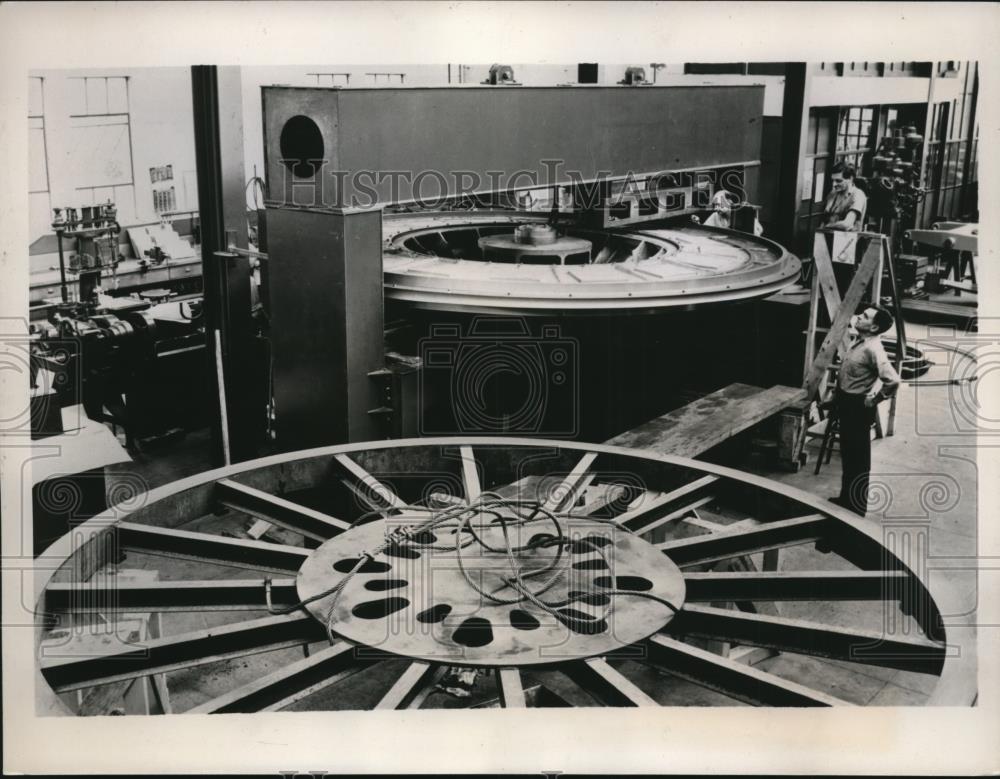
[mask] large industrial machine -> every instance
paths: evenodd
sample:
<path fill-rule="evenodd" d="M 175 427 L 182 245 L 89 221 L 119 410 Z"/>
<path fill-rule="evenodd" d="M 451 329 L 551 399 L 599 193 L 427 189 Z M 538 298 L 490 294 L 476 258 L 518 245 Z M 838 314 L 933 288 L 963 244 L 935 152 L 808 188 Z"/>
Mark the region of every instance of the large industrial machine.
<path fill-rule="evenodd" d="M 120 285 L 118 273 L 124 264 L 161 267 L 166 274 L 166 260 L 194 253 L 166 224 L 129 229 L 131 242 L 140 250 L 138 260 L 124 260 L 118 246 L 121 230 L 113 202 L 95 206 L 54 209 L 52 227 L 57 241 L 59 280 L 57 298 L 32 300 L 32 399 L 35 437 L 62 433 L 59 408 L 80 404 L 89 419 L 122 427 L 129 450 L 134 450 L 140 442 L 205 425 L 211 406 L 188 388 L 204 382 L 204 332 L 200 294 L 179 295 L 177 290 L 164 288 L 141 292 L 131 284 Z"/>
<path fill-rule="evenodd" d="M 148 713 L 455 706 L 671 705 L 680 678 L 718 702 L 822 707 L 844 703 L 837 696 L 719 654 L 723 644 L 919 672 L 935 687 L 931 702 L 970 704 L 976 692 L 966 653 L 947 651 L 966 634 L 945 625 L 935 589 L 900 551 L 884 547 L 879 530 L 805 493 L 719 466 L 594 444 L 671 409 L 692 393 L 705 393 L 747 376 L 768 387 L 786 366 L 768 359 L 776 344 L 760 338 L 758 301 L 797 280 L 800 263 L 779 245 L 753 234 L 762 87 L 654 87 L 636 78 L 623 87 L 523 88 L 510 77 L 493 85 L 456 89 L 264 88 L 266 287 L 277 455 L 223 468 L 152 492 L 140 507 L 119 506 L 48 550 L 59 569 L 45 580 L 38 608 L 48 619 L 38 632 L 41 713 L 124 713 L 137 689 Z M 860 622 L 891 613 L 909 626 L 903 637 L 791 619 L 769 611 L 778 600 L 869 601 Z M 138 633 L 92 648 L 66 630 L 103 614 L 128 612 L 143 621 Z M 776 567 L 778 550 L 803 544 L 839 558 L 832 572 Z M 720 189 L 738 194 L 732 230 L 695 225 Z M 232 661 L 198 703 L 175 707 L 170 691 L 201 685 L 198 666 Z M 232 359 L 242 332 L 231 326 L 241 294 L 221 296 L 220 328 Z M 234 250 L 218 253 L 223 291 L 246 267 Z M 201 612 L 242 611 L 250 619 L 229 624 Z M 225 578 L 224 567 L 252 569 L 257 578 Z M 269 659 L 243 673 L 238 666 L 254 653 Z"/>
<path fill-rule="evenodd" d="M 781 378 L 762 377 L 749 327 L 732 327 L 735 320 L 756 316 L 747 305 L 797 280 L 800 264 L 780 246 L 747 232 L 698 227 L 690 217 L 705 213 L 718 189 L 739 193 L 734 223 L 752 223 L 759 162 L 762 87 L 596 87 L 337 90 L 264 87 L 267 226 L 277 442 L 282 449 L 384 437 L 388 427 L 411 434 L 520 433 L 600 441 L 681 403 L 686 393 L 707 392 L 739 379 L 773 383 Z M 388 351 L 417 358 L 416 402 L 386 398 L 383 324 L 391 323 Z M 400 422 L 401 406 L 417 412 Z M 720 318 L 718 305 L 736 306 Z M 718 360 L 723 351 L 740 359 Z M 395 131 L 404 115 L 407 130 Z"/>

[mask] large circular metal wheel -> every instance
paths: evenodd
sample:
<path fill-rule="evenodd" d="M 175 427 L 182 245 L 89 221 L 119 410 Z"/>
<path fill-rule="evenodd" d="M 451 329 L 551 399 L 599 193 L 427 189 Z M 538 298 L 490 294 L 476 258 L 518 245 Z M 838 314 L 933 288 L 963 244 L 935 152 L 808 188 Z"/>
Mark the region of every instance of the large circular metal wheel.
<path fill-rule="evenodd" d="M 626 310 L 655 310 L 766 297 L 798 280 L 801 262 L 775 242 L 737 231 L 700 226 L 666 227 L 635 225 L 609 230 L 568 222 L 558 228 L 564 240 L 591 245 L 592 254 L 584 264 L 566 264 L 555 254 L 529 262 L 492 262 L 480 243 L 513 235 L 518 227 L 546 225 L 548 216 L 505 211 L 477 211 L 385 215 L 383 222 L 383 261 L 386 298 L 420 308 L 453 312 L 534 315 L 570 314 L 585 315 L 612 314 Z"/>
<path fill-rule="evenodd" d="M 59 564 L 45 582 L 36 609 L 46 617 L 38 632 L 41 712 L 93 714 L 114 687 L 142 677 L 165 698 L 169 688 L 189 690 L 178 712 L 247 712 L 284 709 L 428 708 L 461 706 L 678 705 L 684 684 L 702 705 L 830 706 L 847 702 L 824 690 L 749 663 L 748 652 L 790 654 L 918 673 L 937 683 L 928 702 L 968 705 L 975 696 L 974 654 L 963 631 L 944 626 L 939 598 L 906 558 L 910 545 L 883 542 L 883 530 L 796 489 L 731 469 L 611 447 L 536 439 L 413 439 L 316 449 L 220 469 L 129 498 L 52 545 L 44 557 Z M 157 616 L 159 636 L 117 628 L 127 618 L 148 624 L 151 614 Z M 806 604 L 825 621 L 800 618 Z M 146 572 L 139 580 L 122 578 L 124 569 Z"/>

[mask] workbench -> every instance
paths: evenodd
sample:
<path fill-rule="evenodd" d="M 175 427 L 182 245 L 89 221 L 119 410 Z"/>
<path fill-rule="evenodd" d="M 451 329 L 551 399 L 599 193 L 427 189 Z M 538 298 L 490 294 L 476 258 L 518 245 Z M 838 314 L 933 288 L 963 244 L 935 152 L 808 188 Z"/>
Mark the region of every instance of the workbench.
<path fill-rule="evenodd" d="M 114 277 L 106 270 L 101 278 L 106 292 L 124 293 L 154 286 L 175 286 L 179 283 L 201 278 L 201 257 L 189 257 L 175 260 L 170 258 L 158 264 L 152 264 L 133 259 L 120 261 Z M 31 274 L 29 278 L 29 306 L 42 308 L 45 304 L 56 303 L 61 300 L 60 277 L 58 266 L 56 268 Z M 67 271 L 67 286 L 74 286 L 78 279 L 78 274 Z M 111 288 L 114 278 L 117 278 L 117 288 Z"/>
<path fill-rule="evenodd" d="M 741 383 L 735 383 L 608 440 L 605 444 L 647 450 L 657 453 L 695 458 L 752 426 L 806 399 L 806 392 L 803 388 L 778 385 L 767 389 Z"/>

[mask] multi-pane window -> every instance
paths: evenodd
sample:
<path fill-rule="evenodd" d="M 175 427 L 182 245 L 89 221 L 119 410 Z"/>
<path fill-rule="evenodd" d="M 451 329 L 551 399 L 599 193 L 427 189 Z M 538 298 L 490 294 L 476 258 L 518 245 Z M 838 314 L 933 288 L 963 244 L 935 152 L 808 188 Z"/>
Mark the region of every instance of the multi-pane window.
<path fill-rule="evenodd" d="M 47 149 L 44 107 L 44 86 L 43 79 L 39 77 L 29 77 L 29 105 L 28 116 L 29 138 L 29 194 L 48 193 L 50 189 L 47 159 Z"/>
<path fill-rule="evenodd" d="M 70 126 L 72 130 L 71 173 L 77 190 L 89 190 L 94 200 L 109 198 L 117 200 L 116 188 L 131 187 L 134 183 L 128 87 L 128 77 L 87 76 L 75 78 L 79 86 L 72 92 L 73 100 L 70 117 Z"/>
<path fill-rule="evenodd" d="M 875 107 L 852 106 L 841 109 L 837 135 L 836 154 L 838 160 L 853 165 L 859 175 L 864 175 L 872 150 L 873 125 L 876 119 Z"/>
<path fill-rule="evenodd" d="M 29 77 L 28 106 L 28 168 L 29 228 L 32 241 L 48 233 L 51 221 L 51 202 L 48 157 L 49 153 L 44 101 L 44 79 L 40 77 Z"/>
<path fill-rule="evenodd" d="M 978 153 L 978 119 L 975 104 L 977 85 L 977 65 L 973 62 L 957 62 L 952 69 L 962 86 L 957 98 L 933 104 L 925 170 L 925 186 L 929 192 L 924 200 L 920 223 L 926 225 L 940 219 L 961 218 L 977 208 L 977 194 L 975 185 L 977 178 L 976 164 Z"/>

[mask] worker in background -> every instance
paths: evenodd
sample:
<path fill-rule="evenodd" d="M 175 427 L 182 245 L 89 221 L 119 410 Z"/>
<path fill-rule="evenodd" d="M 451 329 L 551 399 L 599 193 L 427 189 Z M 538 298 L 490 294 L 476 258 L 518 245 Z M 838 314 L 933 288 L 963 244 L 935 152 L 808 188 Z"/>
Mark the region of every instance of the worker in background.
<path fill-rule="evenodd" d="M 824 204 L 824 218 L 823 227 L 834 230 L 858 232 L 863 229 L 867 206 L 867 196 L 855 184 L 855 172 L 854 167 L 839 161 L 833 168 L 831 174 L 832 188 Z"/>
<path fill-rule="evenodd" d="M 842 468 L 841 492 L 830 501 L 863 516 L 867 513 L 867 496 L 871 466 L 870 430 L 875 418 L 878 403 L 894 395 L 900 383 L 900 378 L 886 355 L 880 336 L 892 327 L 894 320 L 889 311 L 880 306 L 869 306 L 860 314 L 851 318 L 851 325 L 856 335 L 840 366 L 835 397 L 836 410 L 839 417 L 839 431 Z M 875 384 L 880 381 L 882 386 L 875 392 Z"/>
<path fill-rule="evenodd" d="M 714 193 L 711 199 L 712 214 L 702 223 L 697 215 L 692 215 L 692 221 L 697 224 L 701 223 L 705 226 L 728 229 L 732 229 L 732 208 L 739 201 L 736 195 L 724 189 L 720 189 Z M 754 223 L 754 235 L 759 237 L 763 232 L 763 228 L 755 216 Z"/>

